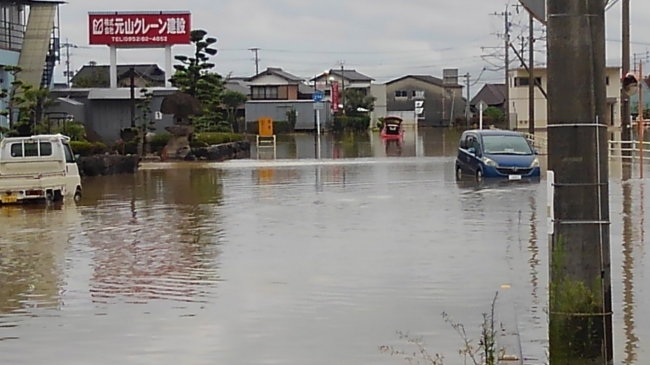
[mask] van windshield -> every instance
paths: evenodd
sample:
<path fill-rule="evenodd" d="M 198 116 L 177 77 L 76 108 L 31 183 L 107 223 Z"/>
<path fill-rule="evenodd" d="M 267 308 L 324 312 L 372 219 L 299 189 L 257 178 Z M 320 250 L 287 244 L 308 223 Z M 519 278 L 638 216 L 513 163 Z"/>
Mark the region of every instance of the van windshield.
<path fill-rule="evenodd" d="M 482 137 L 483 141 L 483 149 L 485 154 L 501 154 L 524 155 L 529 155 L 533 154 L 533 151 L 525 138 L 521 136 L 503 135 L 490 135 Z"/>

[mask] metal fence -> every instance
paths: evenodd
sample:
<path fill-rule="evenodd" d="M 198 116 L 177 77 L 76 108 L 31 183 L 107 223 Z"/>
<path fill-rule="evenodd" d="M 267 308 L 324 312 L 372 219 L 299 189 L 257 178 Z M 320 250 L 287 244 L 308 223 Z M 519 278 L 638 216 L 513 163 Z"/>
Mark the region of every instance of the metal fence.
<path fill-rule="evenodd" d="M 0 20 L 0 49 L 10 50 L 15 51 L 21 51 L 24 41 L 25 30 L 25 26 L 19 23 L 4 21 Z"/>

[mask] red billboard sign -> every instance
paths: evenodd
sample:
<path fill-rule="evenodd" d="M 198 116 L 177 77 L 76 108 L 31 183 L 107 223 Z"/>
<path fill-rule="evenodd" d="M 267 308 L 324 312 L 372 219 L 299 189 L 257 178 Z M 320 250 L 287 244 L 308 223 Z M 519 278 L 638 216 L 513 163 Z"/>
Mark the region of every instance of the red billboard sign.
<path fill-rule="evenodd" d="M 337 81 L 332 81 L 331 84 L 331 107 L 334 112 L 337 112 L 339 109 L 339 86 Z"/>
<path fill-rule="evenodd" d="M 112 13 L 89 13 L 88 21 L 89 31 L 89 45 L 105 45 L 123 47 L 133 47 L 160 46 L 190 43 L 191 17 L 190 12 L 179 12 L 171 13 L 159 12 L 123 13 L 116 12 Z"/>

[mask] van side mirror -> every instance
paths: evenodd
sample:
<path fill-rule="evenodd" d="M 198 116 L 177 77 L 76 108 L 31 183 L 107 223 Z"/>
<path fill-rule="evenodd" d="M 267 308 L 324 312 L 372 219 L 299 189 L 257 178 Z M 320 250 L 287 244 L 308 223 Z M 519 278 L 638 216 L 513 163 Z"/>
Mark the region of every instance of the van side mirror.
<path fill-rule="evenodd" d="M 81 157 L 80 156 L 79 154 L 75 154 L 74 156 L 75 160 L 77 160 Z"/>
<path fill-rule="evenodd" d="M 468 147 L 468 152 L 471 154 L 475 155 L 476 153 L 476 149 L 474 147 L 470 147 L 469 149 Z"/>
<path fill-rule="evenodd" d="M 533 153 L 536 155 L 539 155 L 539 151 L 537 149 L 533 149 Z"/>

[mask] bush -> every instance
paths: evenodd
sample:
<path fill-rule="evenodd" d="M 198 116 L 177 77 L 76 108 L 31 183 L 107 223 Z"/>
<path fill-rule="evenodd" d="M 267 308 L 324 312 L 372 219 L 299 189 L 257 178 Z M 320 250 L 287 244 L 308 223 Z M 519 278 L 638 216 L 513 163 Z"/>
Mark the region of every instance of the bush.
<path fill-rule="evenodd" d="M 341 133 L 345 132 L 360 133 L 366 132 L 369 128 L 371 119 L 369 116 L 354 116 L 356 117 L 341 115 L 336 115 L 334 119 L 332 127 L 332 131 L 335 133 Z"/>
<path fill-rule="evenodd" d="M 94 142 L 96 143 L 84 141 L 71 141 L 70 145 L 74 153 L 84 157 L 107 153 L 108 149 L 106 145 L 100 142 Z"/>
<path fill-rule="evenodd" d="M 222 144 L 224 143 L 235 142 L 243 140 L 243 136 L 239 134 L 229 133 L 199 133 L 194 135 L 190 144 L 192 148 L 208 147 L 214 145 Z"/>

